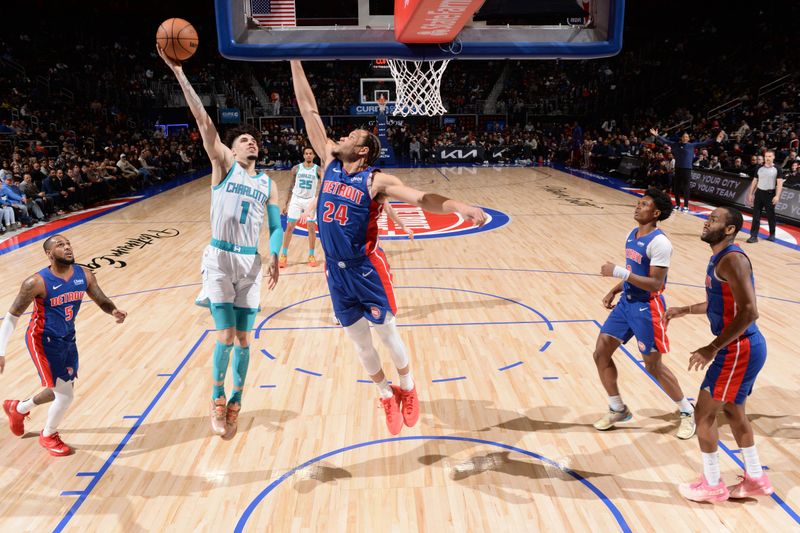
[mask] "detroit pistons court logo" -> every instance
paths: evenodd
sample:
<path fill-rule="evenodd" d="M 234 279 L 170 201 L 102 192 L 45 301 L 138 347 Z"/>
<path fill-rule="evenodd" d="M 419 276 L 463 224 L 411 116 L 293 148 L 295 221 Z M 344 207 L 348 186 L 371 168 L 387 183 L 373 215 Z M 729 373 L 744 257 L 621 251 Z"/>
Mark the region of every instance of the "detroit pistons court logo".
<path fill-rule="evenodd" d="M 454 213 L 444 214 L 435 214 L 426 212 L 418 207 L 402 203 L 392 202 L 392 206 L 407 228 L 411 229 L 414 234 L 414 239 L 426 239 L 461 236 L 494 230 L 502 227 L 510 222 L 510 217 L 506 214 L 496 210 L 483 207 L 488 219 L 486 224 L 480 228 L 473 226 L 471 222 Z M 400 240 L 407 239 L 408 235 L 383 212 L 378 222 L 380 240 Z M 299 235 L 307 235 L 307 226 L 298 224 L 294 232 Z"/>

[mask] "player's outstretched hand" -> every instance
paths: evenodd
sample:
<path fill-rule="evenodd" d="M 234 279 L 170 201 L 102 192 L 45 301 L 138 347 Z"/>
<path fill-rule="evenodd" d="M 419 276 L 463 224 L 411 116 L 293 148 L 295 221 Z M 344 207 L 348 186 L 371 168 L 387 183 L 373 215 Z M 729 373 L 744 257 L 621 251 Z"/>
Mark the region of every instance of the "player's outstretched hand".
<path fill-rule="evenodd" d="M 127 312 L 124 311 L 119 309 L 114 309 L 111 314 L 116 320 L 117 323 L 123 323 L 127 316 Z"/>
<path fill-rule="evenodd" d="M 180 63 L 170 58 L 166 55 L 161 47 L 157 43 L 157 51 L 159 55 L 170 68 L 174 71 L 182 68 Z"/>
<path fill-rule="evenodd" d="M 679 318 L 689 313 L 688 308 L 684 307 L 669 307 L 666 312 L 662 319 L 662 321 L 665 325 L 669 323 L 669 321 L 675 318 Z"/>
<path fill-rule="evenodd" d="M 656 128 L 650 128 L 649 133 L 654 136 L 658 136 L 658 129 Z"/>
<path fill-rule="evenodd" d="M 270 254 L 270 262 L 267 273 L 268 279 L 268 289 L 273 290 L 277 284 L 279 276 L 278 256 L 275 254 Z"/>
<path fill-rule="evenodd" d="M 464 205 L 460 210 L 459 208 L 459 213 L 467 220 L 472 222 L 475 226 L 479 227 L 484 225 L 487 221 L 487 216 L 485 212 L 480 207 L 474 206 Z"/>

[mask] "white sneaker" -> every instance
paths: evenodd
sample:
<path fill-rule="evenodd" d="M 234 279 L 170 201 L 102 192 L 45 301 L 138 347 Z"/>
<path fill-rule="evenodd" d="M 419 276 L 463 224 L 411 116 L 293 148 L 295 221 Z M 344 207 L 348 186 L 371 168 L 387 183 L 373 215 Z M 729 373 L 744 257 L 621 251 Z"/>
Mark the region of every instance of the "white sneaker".
<path fill-rule="evenodd" d="M 676 434 L 676 437 L 682 440 L 687 440 L 694 436 L 696 431 L 696 424 L 694 418 L 694 413 L 680 413 L 680 423 L 679 428 Z"/>
<path fill-rule="evenodd" d="M 613 427 L 616 423 L 629 421 L 632 417 L 632 413 L 627 406 L 624 406 L 624 410 L 619 412 L 611 409 L 602 417 L 593 424 L 596 430 L 604 431 Z"/>

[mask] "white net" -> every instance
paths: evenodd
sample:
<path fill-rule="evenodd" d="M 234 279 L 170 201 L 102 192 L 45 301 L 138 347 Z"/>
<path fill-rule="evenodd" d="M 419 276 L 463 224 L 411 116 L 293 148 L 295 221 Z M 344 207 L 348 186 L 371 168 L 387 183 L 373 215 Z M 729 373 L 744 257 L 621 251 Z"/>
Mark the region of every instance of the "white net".
<path fill-rule="evenodd" d="M 438 60 L 434 61 L 389 59 L 388 62 L 391 73 L 396 83 L 396 100 L 393 115 L 407 116 L 412 115 L 425 115 L 429 116 L 442 115 L 447 111 L 442 103 L 441 92 L 441 82 L 443 74 L 450 60 Z"/>

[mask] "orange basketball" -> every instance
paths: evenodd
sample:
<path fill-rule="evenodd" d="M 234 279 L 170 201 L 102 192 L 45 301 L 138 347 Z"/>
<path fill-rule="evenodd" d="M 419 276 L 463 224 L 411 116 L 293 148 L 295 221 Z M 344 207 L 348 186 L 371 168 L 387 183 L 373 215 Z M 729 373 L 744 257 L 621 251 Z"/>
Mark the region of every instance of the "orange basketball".
<path fill-rule="evenodd" d="M 189 58 L 196 52 L 199 41 L 197 32 L 189 22 L 180 18 L 172 18 L 163 22 L 158 28 L 156 37 L 158 45 L 162 48 L 165 54 L 170 58 L 176 61 L 184 61 Z"/>

